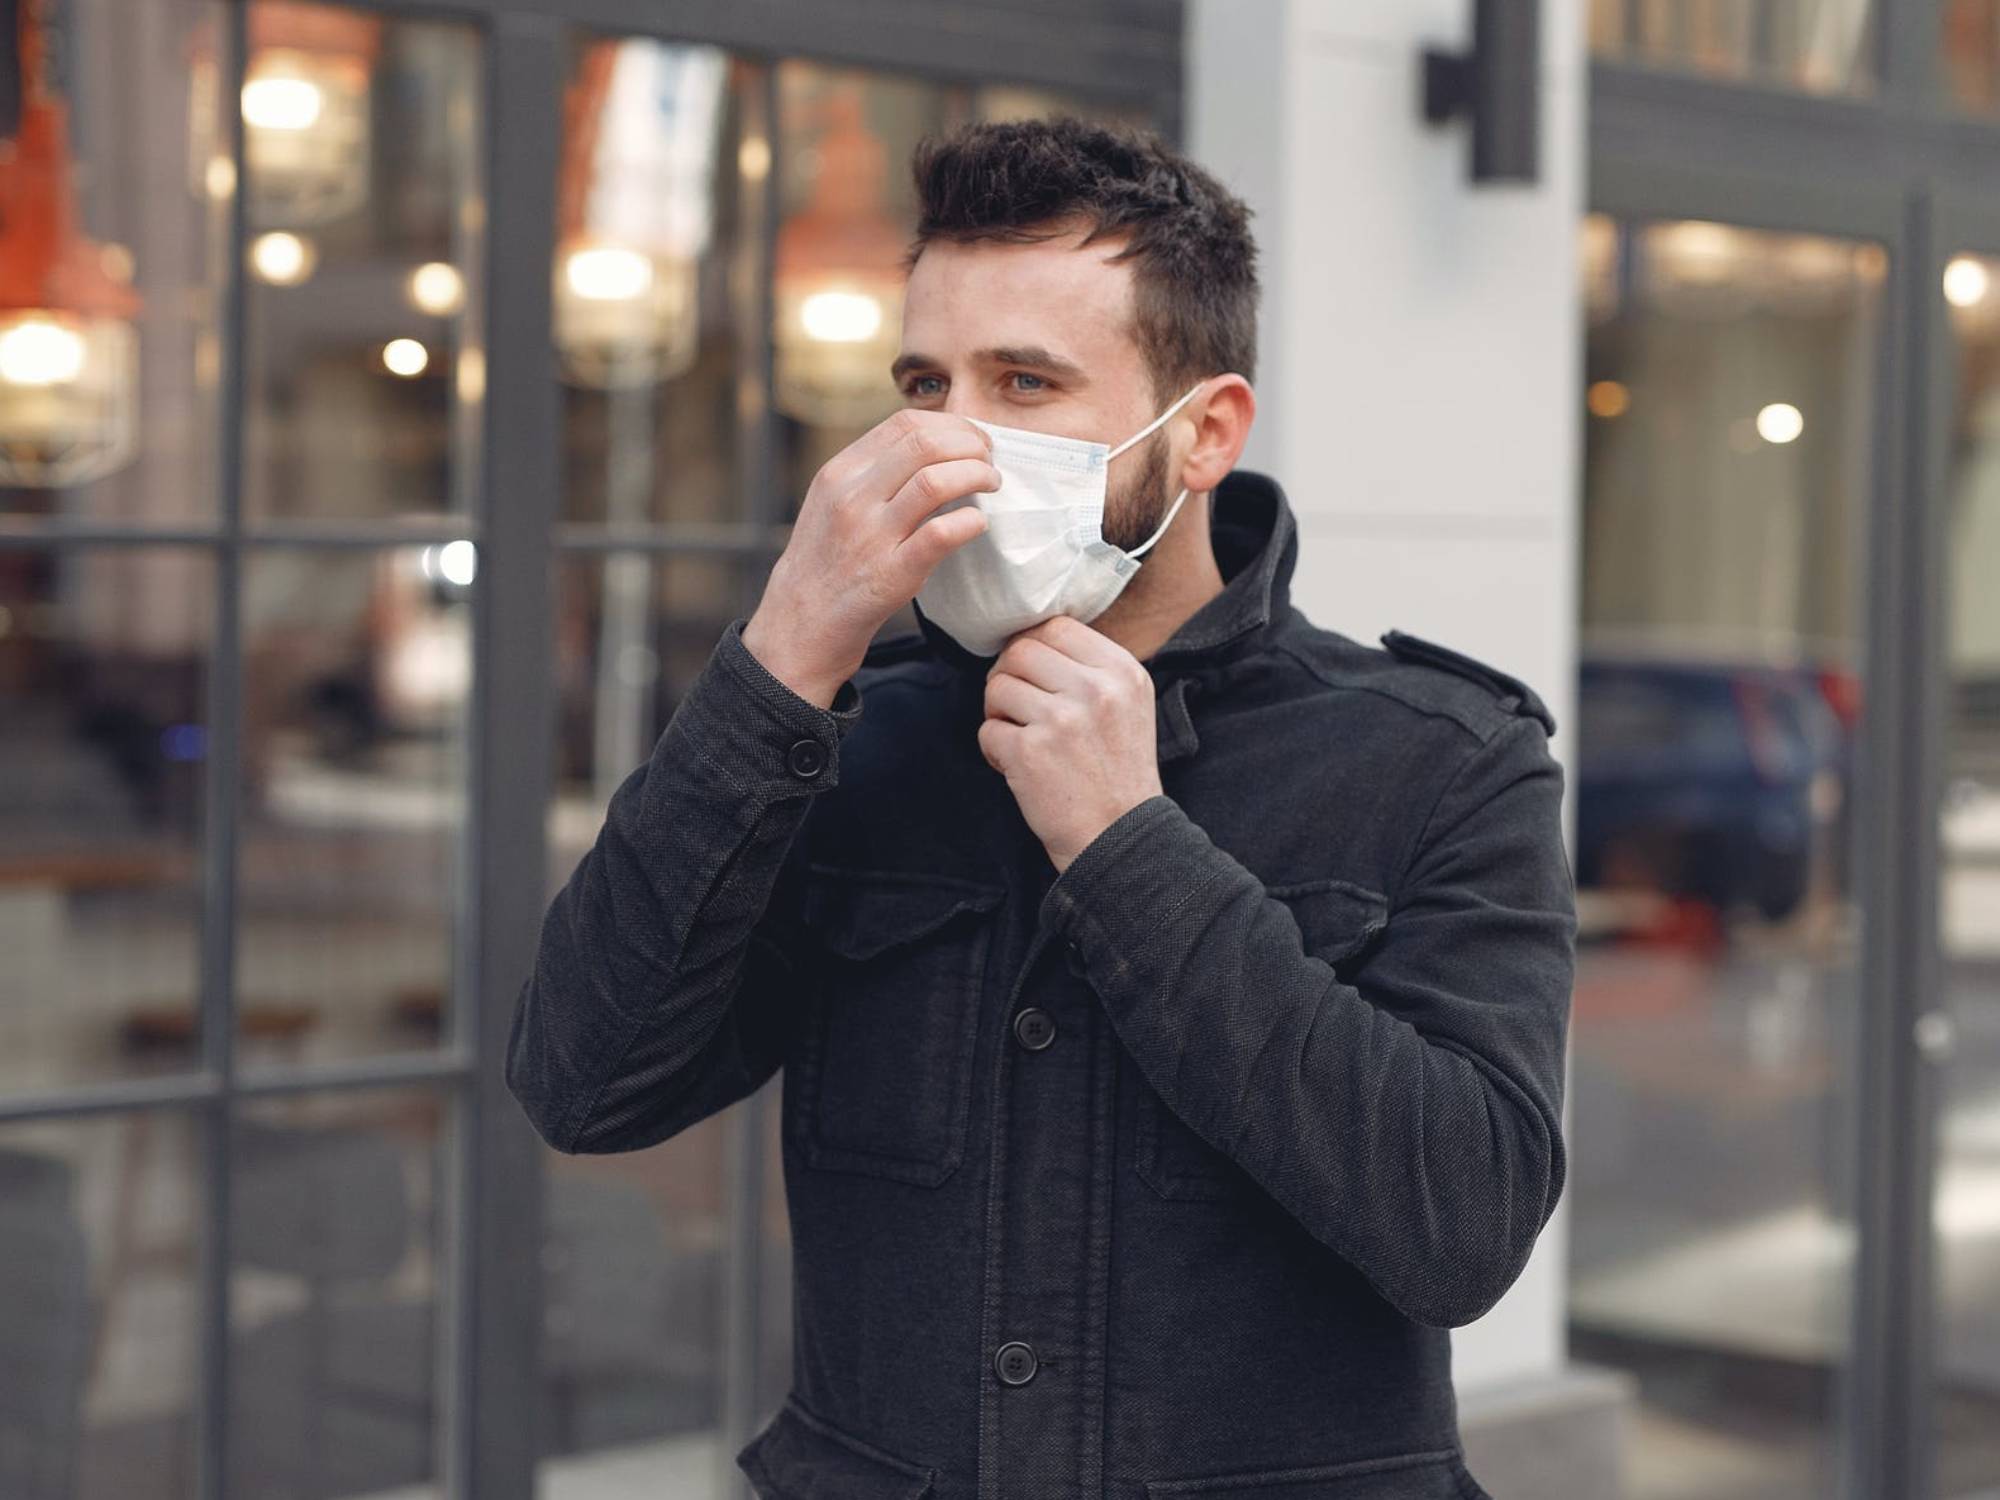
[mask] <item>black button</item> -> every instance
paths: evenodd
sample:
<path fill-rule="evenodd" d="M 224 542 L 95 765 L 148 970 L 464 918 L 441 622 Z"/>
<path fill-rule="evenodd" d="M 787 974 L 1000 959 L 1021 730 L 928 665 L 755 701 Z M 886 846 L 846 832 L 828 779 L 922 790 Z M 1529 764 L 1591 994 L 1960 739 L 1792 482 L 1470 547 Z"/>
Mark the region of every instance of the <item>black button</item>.
<path fill-rule="evenodd" d="M 1050 1045 L 1054 1038 L 1056 1029 L 1051 1014 L 1038 1007 L 1027 1007 L 1018 1012 L 1013 1023 L 1014 1034 L 1021 1046 L 1031 1051 L 1039 1051 Z"/>
<path fill-rule="evenodd" d="M 1002 1345 L 995 1354 L 995 1367 L 1000 1379 L 1008 1385 L 1023 1385 L 1032 1379 L 1038 1367 L 1038 1360 L 1032 1348 L 1024 1342 L 1014 1341 Z"/>
<path fill-rule="evenodd" d="M 808 738 L 793 742 L 788 753 L 788 766 L 793 773 L 801 778 L 810 779 L 820 774 L 826 762 L 825 752 L 818 740 Z"/>

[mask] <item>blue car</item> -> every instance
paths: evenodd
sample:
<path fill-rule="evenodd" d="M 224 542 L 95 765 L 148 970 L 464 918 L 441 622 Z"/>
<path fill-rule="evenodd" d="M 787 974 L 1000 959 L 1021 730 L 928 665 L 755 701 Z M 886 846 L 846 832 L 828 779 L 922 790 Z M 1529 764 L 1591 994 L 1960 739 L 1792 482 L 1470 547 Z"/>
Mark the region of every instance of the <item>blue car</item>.
<path fill-rule="evenodd" d="M 1859 712 L 1855 678 L 1840 669 L 1615 655 L 1587 649 L 1580 667 L 1576 877 L 1578 886 L 1644 888 L 1706 902 L 1724 914 L 1746 903 L 1771 922 L 1796 910 L 1810 887 L 1815 849 L 1826 848 L 1830 884 L 1841 890 L 1845 884 L 1852 729 Z"/>

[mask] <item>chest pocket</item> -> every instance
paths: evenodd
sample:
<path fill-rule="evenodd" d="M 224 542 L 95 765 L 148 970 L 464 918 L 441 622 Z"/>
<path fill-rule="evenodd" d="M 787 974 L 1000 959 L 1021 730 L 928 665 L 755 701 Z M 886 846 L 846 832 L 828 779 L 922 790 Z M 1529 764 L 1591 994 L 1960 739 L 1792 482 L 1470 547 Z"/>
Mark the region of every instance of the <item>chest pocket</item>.
<path fill-rule="evenodd" d="M 813 1013 L 802 1030 L 792 1122 L 793 1141 L 808 1165 L 933 1186 L 945 1181 L 963 1157 L 971 1093 L 971 1069 L 996 908 L 1005 895 L 1004 887 L 931 874 L 838 868 L 815 863 L 807 871 L 802 918 L 814 942 L 809 983 Z"/>
<path fill-rule="evenodd" d="M 1142 1076 L 1132 1069 L 1138 1095 L 1133 1153 L 1136 1172 L 1162 1198 L 1196 1201 L 1229 1201 L 1243 1192 L 1259 1190 L 1249 1174 L 1180 1119 Z M 1305 953 L 1331 963 L 1337 977 L 1347 981 L 1359 969 L 1387 924 L 1388 898 L 1366 887 L 1335 877 L 1266 887 L 1269 894 L 1289 907 L 1300 929 Z"/>

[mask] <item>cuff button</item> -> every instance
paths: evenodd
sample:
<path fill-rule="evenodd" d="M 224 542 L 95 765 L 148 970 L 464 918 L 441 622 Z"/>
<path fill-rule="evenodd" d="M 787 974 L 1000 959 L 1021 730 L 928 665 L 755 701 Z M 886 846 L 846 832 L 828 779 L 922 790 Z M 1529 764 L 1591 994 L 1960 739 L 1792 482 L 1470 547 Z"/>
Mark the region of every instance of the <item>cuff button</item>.
<path fill-rule="evenodd" d="M 808 738 L 796 741 L 790 746 L 787 757 L 787 763 L 792 773 L 802 779 L 809 779 L 819 776 L 826 763 L 826 753 L 817 740 Z"/>

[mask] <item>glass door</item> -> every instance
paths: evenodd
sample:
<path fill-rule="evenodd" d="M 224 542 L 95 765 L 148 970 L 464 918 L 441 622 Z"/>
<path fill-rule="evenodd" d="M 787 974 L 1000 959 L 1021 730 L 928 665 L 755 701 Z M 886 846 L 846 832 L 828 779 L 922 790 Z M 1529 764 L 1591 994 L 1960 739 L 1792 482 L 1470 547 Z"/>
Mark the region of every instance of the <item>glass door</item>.
<path fill-rule="evenodd" d="M 1944 515 L 1942 794 L 1939 812 L 1939 1004 L 1922 1022 L 1918 1047 L 1935 1064 L 1938 1106 L 1932 1203 L 1935 1255 L 1932 1352 L 1937 1493 L 1944 1500 L 1966 1500 L 2000 1490 L 2000 224 L 1979 235 L 1948 229 L 1943 236 L 1944 266 L 1934 295 L 1942 300 L 1945 360 L 1954 378 L 1944 417 L 1947 443 L 1939 474 Z"/>
<path fill-rule="evenodd" d="M 1647 1500 L 1813 1500 L 1839 1493 L 1842 1389 L 1857 1357 L 1849 1329 L 1857 1282 L 1856 1159 L 1862 905 L 1849 845 L 1860 800 L 1868 551 L 1862 543 L 1877 476 L 1875 434 L 1890 249 L 1869 238 L 1778 232 L 1707 220 L 1591 215 L 1583 227 L 1587 317 L 1575 872 L 1581 925 L 1572 1027 L 1572 1232 L 1568 1322 L 1572 1355 L 1636 1377 L 1623 1492 Z"/>

